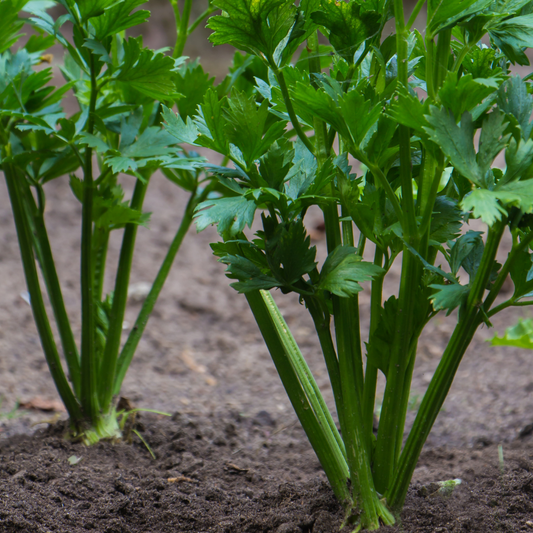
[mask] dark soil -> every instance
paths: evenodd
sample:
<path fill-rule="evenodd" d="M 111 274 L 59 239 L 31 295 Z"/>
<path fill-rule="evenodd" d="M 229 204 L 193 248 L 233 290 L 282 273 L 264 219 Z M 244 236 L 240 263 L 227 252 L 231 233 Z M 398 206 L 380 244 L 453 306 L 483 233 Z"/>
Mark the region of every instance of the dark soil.
<path fill-rule="evenodd" d="M 229 532 L 333 533 L 339 530 L 343 515 L 299 426 L 282 427 L 264 410 L 253 417 L 246 418 L 237 413 L 222 417 L 196 417 L 177 413 L 170 419 L 147 418 L 139 426 L 140 432 L 157 459 L 152 459 L 147 448 L 135 436 L 132 444 L 103 443 L 88 449 L 61 439 L 60 424 L 31 436 L 20 436 L 0 441 L 0 532 L 60 532 L 79 533 L 91 530 L 103 533 Z M 533 452 L 530 441 L 524 439 L 505 447 L 503 464 L 499 464 L 497 447 L 456 450 L 441 448 L 423 454 L 407 499 L 401 526 L 382 530 L 389 532 L 508 532 L 531 531 L 533 527 Z M 433 481 L 462 475 L 462 484 L 449 496 L 439 494 Z"/>
<path fill-rule="evenodd" d="M 89 449 L 62 439 L 61 431 L 66 417 L 45 363 L 29 305 L 24 300 L 25 286 L 6 187 L 0 178 L 0 450 L 0 532 L 75 533 L 92 529 L 99 533 L 229 532 L 336 533 L 344 516 L 294 414 L 245 301 L 229 287 L 221 265 L 212 257 L 208 244 L 217 238 L 214 229 L 197 235 L 193 229 L 186 238 L 125 381 L 122 392 L 136 407 L 174 413 L 172 418 L 142 415 L 139 433 L 156 456 L 155 461 L 135 434 L 131 443 L 103 443 Z M 400 526 L 383 531 L 425 532 L 533 532 L 533 355 L 525 350 L 490 347 L 486 340 L 531 313 L 520 308 L 493 318 L 494 331 L 482 327 L 469 348 L 446 402 L 436 422 L 414 476 Z M 144 207 L 153 214 L 149 230 L 140 229 L 131 282 L 133 291 L 125 325 L 125 336 L 135 319 L 148 283 L 153 279 L 178 226 L 187 197 L 160 176 L 153 177 Z M 79 335 L 79 239 L 80 209 L 64 178 L 47 184 L 47 221 L 68 310 L 72 316 L 75 333 Z M 413 380 L 409 427 L 454 326 L 455 316 L 435 318 L 421 338 Z M 276 295 L 281 309 L 313 371 L 329 406 L 334 404 L 312 323 L 294 296 Z M 191 45 L 186 53 L 194 57 L 200 52 L 209 71 L 227 63 L 228 51 Z M 308 227 L 321 259 L 326 255 L 323 235 L 317 227 L 318 219 L 310 212 Z M 169 43 L 164 24 L 170 13 L 155 14 L 161 31 L 150 37 L 155 48 Z M 449 497 L 438 494 L 435 482 L 458 478 L 463 482 Z M 368 326 L 368 290 L 361 293 L 363 337 Z M 385 296 L 396 292 L 400 269 L 396 269 L 385 288 Z M 108 262 L 116 265 L 119 243 L 118 235 L 112 239 Z M 106 291 L 112 288 L 113 276 L 106 278 Z M 498 445 L 502 445 L 503 463 L 499 459 Z"/>

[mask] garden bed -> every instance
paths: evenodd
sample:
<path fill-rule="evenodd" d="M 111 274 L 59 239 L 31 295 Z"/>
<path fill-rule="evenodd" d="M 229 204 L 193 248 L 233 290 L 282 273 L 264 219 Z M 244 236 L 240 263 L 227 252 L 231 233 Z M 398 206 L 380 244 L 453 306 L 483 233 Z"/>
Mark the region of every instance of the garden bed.
<path fill-rule="evenodd" d="M 4 399 L 0 411 L 0 531 L 47 531 L 151 532 L 179 531 L 208 532 L 299 531 L 336 532 L 343 515 L 291 408 L 246 303 L 232 290 L 207 245 L 213 233 L 189 234 L 124 384 L 123 393 L 136 407 L 170 412 L 173 418 L 141 415 L 141 434 L 157 457 L 154 461 L 135 435 L 132 445 L 103 443 L 91 448 L 62 441 L 60 404 L 43 357 L 28 304 L 21 296 L 25 288 L 4 182 L 0 184 L 0 326 L 0 393 Z M 405 532 L 470 531 L 532 531 L 533 511 L 533 445 L 527 426 L 533 422 L 533 374 L 529 351 L 491 346 L 484 341 L 495 333 L 482 328 L 469 349 L 450 394 L 430 436 L 414 478 L 403 515 Z M 184 200 L 175 186 L 157 178 L 145 209 L 154 212 L 150 230 L 141 229 L 139 236 L 143 256 L 137 256 L 131 283 L 139 290 L 130 303 L 134 312 L 142 296 L 142 283 L 152 280 L 164 249 L 180 221 L 175 218 Z M 79 244 L 79 215 L 65 179 L 50 184 L 47 212 L 69 312 L 77 313 L 78 266 L 67 259 Z M 434 370 L 453 324 L 454 316 L 437 321 L 422 338 L 414 380 L 410 420 Z M 328 380 L 310 324 L 305 322 L 295 297 L 290 305 L 284 300 L 282 309 L 313 369 L 317 369 L 318 383 L 324 388 Z M 450 498 L 432 495 L 432 482 L 457 478 L 463 481 Z M 495 316 L 494 327 L 501 333 L 521 315 L 519 310 Z M 319 251 L 325 247 L 320 229 L 310 227 Z M 498 455 L 499 443 L 503 451 L 503 475 Z M 7 416 L 18 401 L 26 405 Z M 67 459 L 74 456 L 82 460 L 72 466 Z M 326 389 L 326 399 L 331 406 L 332 396 Z M 116 259 L 116 246 L 109 258 Z"/>
<path fill-rule="evenodd" d="M 62 440 L 58 426 L 39 431 L 32 437 L 20 436 L 0 441 L 0 531 L 48 532 L 52 531 L 76 533 L 91 530 L 106 533 L 220 532 L 335 533 L 341 523 L 342 513 L 300 428 L 296 425 L 287 427 L 263 410 L 254 416 L 244 417 L 236 412 L 221 416 L 201 417 L 177 413 L 170 419 L 142 418 L 141 433 L 157 457 L 154 461 L 140 441 L 131 445 L 102 443 L 88 449 Z M 497 446 L 479 446 L 470 449 L 436 448 L 423 453 L 403 513 L 403 528 L 384 528 L 384 531 L 428 532 L 469 532 L 531 531 L 533 515 L 533 455 L 529 438 L 505 446 L 504 473 L 500 471 Z M 463 483 L 449 496 L 439 495 L 431 481 L 460 475 Z"/>

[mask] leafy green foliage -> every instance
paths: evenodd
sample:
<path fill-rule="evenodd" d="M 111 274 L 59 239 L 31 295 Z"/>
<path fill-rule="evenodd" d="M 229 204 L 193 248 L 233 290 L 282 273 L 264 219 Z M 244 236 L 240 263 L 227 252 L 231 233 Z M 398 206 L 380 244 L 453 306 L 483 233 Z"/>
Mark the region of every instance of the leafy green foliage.
<path fill-rule="evenodd" d="M 434 310 L 447 310 L 447 316 L 456 308 L 464 304 L 466 301 L 470 289 L 468 285 L 462 285 L 453 283 L 455 284 L 445 285 L 433 284 L 429 287 L 435 290 L 434 294 L 431 296 L 431 300 Z"/>
<path fill-rule="evenodd" d="M 197 62 L 192 62 L 184 64 L 180 67 L 175 78 L 175 82 L 177 90 L 181 96 L 178 105 L 179 114 L 184 120 L 195 115 L 199 104 L 203 101 L 206 92 L 213 84 L 214 78 L 204 71 L 201 65 Z"/>
<path fill-rule="evenodd" d="M 400 511 L 416 460 L 475 329 L 503 307 L 526 303 L 533 293 L 532 258 L 533 178 L 532 99 L 529 78 L 510 77 L 510 63 L 529 63 L 525 48 L 531 46 L 532 5 L 527 0 L 428 0 L 426 30 L 411 32 L 406 21 L 396 21 L 399 34 L 383 38 L 383 31 L 393 12 L 400 15 L 401 0 L 213 0 L 209 6 L 222 10 L 209 20 L 212 44 L 230 44 L 251 55 L 237 54 L 228 76 L 219 84 L 198 64 L 144 48 L 141 38 L 127 38 L 121 33 L 146 19 L 141 0 L 60 0 L 69 13 L 57 20 L 30 4 L 31 22 L 38 33 L 22 51 L 8 49 L 21 25 L 9 12 L 0 43 L 0 133 L 2 137 L 2 167 L 14 192 L 20 189 L 32 232 L 30 247 L 43 265 L 43 276 L 51 276 L 44 249 L 34 244 L 42 227 L 45 182 L 69 172 L 75 196 L 92 210 L 83 210 L 83 307 L 85 316 L 83 339 L 96 339 L 96 348 L 82 341 L 82 355 L 94 351 L 102 389 L 96 403 L 79 375 L 86 356 L 69 358 L 69 369 L 78 390 L 70 408 L 82 407 L 83 419 L 93 419 L 118 391 L 110 376 L 129 362 L 129 355 L 116 359 L 120 345 L 122 306 L 127 295 L 127 278 L 119 274 L 113 296 L 102 293 L 107 243 L 111 232 L 125 227 L 124 264 L 130 260 L 135 229 L 149 220 L 141 204 L 153 170 L 160 167 L 167 178 L 191 193 L 181 236 L 193 217 L 199 230 L 216 225 L 222 241 L 212 245 L 235 289 L 246 295 L 292 400 L 340 500 L 347 506 L 347 521 L 356 528 L 373 530 L 394 520 L 387 507 Z M 418 337 L 429 319 L 442 311 L 448 314 L 458 308 L 457 325 L 407 440 L 402 440 Z M 337 427 L 272 297 L 262 292 L 274 289 L 296 295 L 311 313 L 331 381 L 341 432 Z M 35 68 L 52 40 L 66 49 L 65 88 L 52 89 L 50 69 Z M 370 333 L 366 343 L 367 369 L 363 372 L 359 293 L 370 285 Z M 386 376 L 385 394 L 377 438 L 371 432 L 378 369 Z M 384 280 L 402 255 L 399 291 L 384 299 Z M 510 299 L 494 308 L 496 295 L 508 273 L 516 288 Z M 511 232 L 513 248 L 502 266 L 495 259 L 504 231 Z M 60 106 L 64 93 L 72 89 L 80 109 L 68 118 Z M 328 255 L 320 262 L 312 239 L 321 239 L 318 215 L 322 214 Z M 126 203 L 118 175 L 126 174 L 136 179 L 134 197 Z M 224 162 L 208 165 L 190 147 L 216 151 Z M 474 217 L 489 225 L 485 236 L 464 226 Z M 61 33 L 66 22 L 73 25 L 72 40 Z M 186 35 L 182 33 L 172 55 L 179 56 Z M 496 168 L 500 156 L 505 156 L 506 169 Z M 51 354 L 51 369 L 61 367 Z M 292 56 L 308 40 L 298 59 Z M 249 236 L 254 221 L 261 228 Z M 330 42 L 319 42 L 318 31 Z"/>
<path fill-rule="evenodd" d="M 315 259 L 316 253 L 316 247 L 310 247 L 310 239 L 303 224 L 299 221 L 279 225 L 272 217 L 263 217 L 265 232 L 264 237 L 266 257 L 271 270 L 275 277 L 279 280 L 281 285 L 290 286 L 298 282 L 300 278 L 314 269 L 316 265 Z"/>
<path fill-rule="evenodd" d="M 333 126 L 335 130 L 347 140 L 357 146 L 361 144 L 366 135 L 374 124 L 376 124 L 382 112 L 381 106 L 366 98 L 364 94 L 354 89 L 344 94 L 339 84 L 331 78 L 324 78 L 324 83 L 321 89 L 317 90 L 308 84 L 297 83 L 294 90 L 293 97 L 297 105 L 296 109 L 304 108 L 314 116 Z"/>
<path fill-rule="evenodd" d="M 533 260 L 529 251 L 521 251 L 511 265 L 510 270 L 510 275 L 514 285 L 514 291 L 513 298 L 519 299 L 533 296 Z"/>
<path fill-rule="evenodd" d="M 120 68 L 115 75 L 115 79 L 120 82 L 125 83 L 130 87 L 153 99 L 166 100 L 176 99 L 178 96 L 172 74 L 175 68 L 175 63 L 172 58 L 148 49 L 141 48 L 143 38 L 139 38 L 131 38 L 124 42 L 124 57 Z"/>
<path fill-rule="evenodd" d="M 500 88 L 498 95 L 498 105 L 501 110 L 515 118 L 521 129 L 521 135 L 523 139 L 529 139 L 533 126 L 530 121 L 533 110 L 533 99 L 528 91 L 527 84 L 518 76 L 514 76 L 504 83 Z"/>
<path fill-rule="evenodd" d="M 533 108 L 529 78 L 509 77 L 511 63 L 529 64 L 524 48 L 531 46 L 531 2 L 524 0 L 428 0 L 426 30 L 410 32 L 403 21 L 397 21 L 398 35 L 383 38 L 382 32 L 393 8 L 399 15 L 401 0 L 300 2 L 299 6 L 280 0 L 215 0 L 223 12 L 210 20 L 214 44 L 229 43 L 255 56 L 238 60 L 240 65 L 262 64 L 228 99 L 222 93 L 208 90 L 195 118 L 164 115 L 173 137 L 218 151 L 236 168 L 212 167 L 222 188 L 232 197 L 205 202 L 197 214 L 200 229 L 214 222 L 224 242 L 213 245 L 236 289 L 245 293 L 275 361 L 290 362 L 279 370 L 285 384 L 319 457 L 340 458 L 337 465 L 322 461 L 338 497 L 348 502 L 346 478 L 360 514 L 354 521 L 359 529 L 376 529 L 388 518 L 375 494 L 387 494 L 386 501 L 399 512 L 421 447 L 442 405 L 460 359 L 480 323 L 489 325 L 492 314 L 533 294 L 531 243 L 533 148 L 531 115 Z M 256 291 L 274 289 L 297 293 L 311 313 L 330 377 L 342 434 L 326 417 L 324 404 L 279 313 L 270 297 Z M 422 403 L 407 443 L 402 440 L 417 341 L 428 319 L 443 311 L 448 314 L 458 308 L 457 325 Z M 306 215 L 315 206 L 323 213 L 328 256 L 320 267 L 305 229 Z M 358 319 L 361 315 L 358 297 L 364 282 L 370 282 L 370 334 L 366 343 L 367 367 L 364 373 Z M 377 369 L 386 375 L 386 387 L 377 438 L 371 434 Z M 402 252 L 402 267 L 398 293 L 383 303 L 383 281 Z M 506 228 L 512 233 L 512 251 L 503 266 L 494 259 Z M 497 293 L 509 272 L 515 285 L 514 296 L 494 308 Z M 308 46 L 294 66 L 288 65 L 297 34 L 309 36 Z M 263 210 L 262 229 L 249 241 L 246 232 L 256 210 Z M 489 225 L 485 237 L 465 226 L 474 217 Z M 374 243 L 373 263 L 365 261 L 367 240 Z M 316 25 L 330 43 L 322 44 L 311 30 Z M 309 412 L 316 414 L 319 430 L 305 418 Z M 330 444 L 316 443 L 317 432 Z M 503 155 L 507 168 L 496 168 Z M 300 409 L 305 400 L 313 409 Z"/>
<path fill-rule="evenodd" d="M 380 13 L 372 10 L 372 6 L 355 2 L 340 2 L 333 0 L 326 0 L 321 3 L 321 10 L 312 14 L 313 21 L 329 29 L 329 41 L 340 56 L 344 57 L 347 61 L 351 60 L 360 44 L 371 39 L 377 35 L 380 28 L 381 18 Z"/>
<path fill-rule="evenodd" d="M 479 260 L 483 250 L 483 242 L 481 238 L 481 232 L 473 231 L 469 230 L 467 233 L 461 236 L 455 241 L 452 244 L 450 255 L 450 266 L 453 274 L 455 277 L 462 266 L 472 278 L 474 276 L 479 265 Z"/>
<path fill-rule="evenodd" d="M 91 23 L 95 30 L 95 37 L 96 41 L 102 41 L 107 37 L 137 25 L 144 23 L 149 16 L 150 12 L 145 10 L 138 10 L 132 13 L 138 7 L 146 3 L 146 0 L 124 0 L 121 2 L 113 2 L 111 6 L 105 9 L 104 13 L 97 17 L 92 18 Z"/>
<path fill-rule="evenodd" d="M 19 17 L 19 12 L 27 2 L 27 0 L 7 0 L 0 2 L 0 53 L 3 53 L 11 47 L 18 40 L 19 36 L 18 32 L 23 27 L 23 22 Z"/>
<path fill-rule="evenodd" d="M 328 256 L 321 270 L 318 288 L 329 291 L 341 297 L 350 297 L 356 294 L 362 290 L 360 282 L 369 281 L 378 275 L 382 273 L 382 269 L 374 264 L 362 261 L 360 256 L 356 255 L 357 249 L 347 246 L 339 246 L 332 252 Z"/>
<path fill-rule="evenodd" d="M 504 336 L 500 337 L 496 334 L 490 341 L 493 346 L 509 346 L 528 349 L 533 349 L 533 320 L 529 319 L 520 319 L 518 323 L 514 326 L 506 329 Z"/>
<path fill-rule="evenodd" d="M 221 262 L 228 264 L 227 275 L 233 279 L 241 280 L 230 285 L 240 293 L 245 293 L 260 290 L 267 290 L 277 286 L 280 283 L 275 278 L 264 274 L 258 266 L 252 261 L 244 257 L 227 255 L 222 257 Z"/>
<path fill-rule="evenodd" d="M 471 74 L 467 74 L 459 77 L 457 72 L 449 72 L 442 86 L 439 91 L 439 97 L 443 106 L 450 110 L 458 122 L 466 111 L 470 112 L 486 98 L 498 89 L 502 81 L 500 77 L 477 78 L 473 78 Z"/>
<path fill-rule="evenodd" d="M 111 7 L 116 2 L 113 0 L 85 0 L 79 3 L 76 3 L 72 0 L 60 0 L 74 15 L 78 10 L 81 17 L 82 23 L 93 17 L 102 15 L 106 9 Z"/>
<path fill-rule="evenodd" d="M 427 28 L 431 35 L 435 35 L 442 30 L 455 24 L 483 10 L 492 4 L 492 0 L 451 0 L 447 2 L 441 2 L 438 0 L 432 0 L 428 2 L 428 14 Z"/>
<path fill-rule="evenodd" d="M 222 9 L 225 14 L 213 17 L 209 20 L 208 27 L 215 31 L 210 37 L 211 42 L 216 45 L 225 44 L 230 44 L 244 51 L 263 54 L 268 60 L 273 59 L 278 46 L 283 46 L 290 37 L 289 33 L 295 21 L 297 11 L 291 0 L 214 0 L 213 5 Z"/>
<path fill-rule="evenodd" d="M 517 62 L 521 64 L 529 64 L 529 62 L 524 62 L 520 53 L 522 48 L 527 47 L 533 47 L 532 31 L 533 27 L 533 14 L 529 14 L 522 16 L 514 17 L 500 22 L 489 30 L 489 34 L 495 41 L 501 49 L 510 54 L 513 62 Z"/>
<path fill-rule="evenodd" d="M 415 95 L 408 92 L 403 86 L 398 89 L 397 97 L 386 110 L 387 115 L 399 123 L 408 127 L 420 134 L 425 134 L 424 127 L 428 125 L 425 115 L 427 115 L 429 110 L 429 99 L 422 103 Z"/>
<path fill-rule="evenodd" d="M 242 165 L 247 169 L 268 150 L 272 143 L 281 137 L 285 129 L 285 122 L 275 122 L 268 127 L 267 120 L 269 115 L 267 102 L 257 106 L 252 98 L 235 91 L 232 98 L 228 100 L 228 106 L 225 113 L 227 124 L 225 133 L 229 142 L 238 148 L 240 153 L 237 157 Z"/>
<path fill-rule="evenodd" d="M 481 185 L 484 177 L 481 173 L 477 164 L 475 151 L 473 142 L 474 134 L 474 129 L 471 114 L 465 113 L 461 118 L 461 124 L 458 126 L 452 113 L 443 108 L 431 107 L 430 113 L 427 117 L 430 127 L 425 128 L 431 139 L 442 147 L 442 149 L 453 165 L 458 171 L 477 185 Z"/>
<path fill-rule="evenodd" d="M 101 439 L 116 439 L 122 437 L 115 404 L 125 373 L 183 238 L 192 222 L 194 209 L 215 188 L 202 166 L 204 160 L 195 153 L 186 154 L 177 144 L 183 140 L 161 127 L 162 113 L 178 129 L 184 125 L 182 119 L 161 106 L 161 100 L 172 106 L 180 96 L 175 85 L 180 82 L 190 97 L 193 84 L 203 80 L 202 92 L 213 82 L 205 79 L 197 65 L 177 71 L 185 60 L 143 47 L 141 38 L 126 38 L 124 31 L 145 21 L 150 12 L 138 9 L 144 0 L 58 0 L 68 12 L 56 19 L 45 11 L 57 3 L 47 0 L 7 0 L 0 3 L 0 166 L 8 187 L 31 304 L 48 366 L 70 417 L 70 437 L 90 445 Z M 142 209 L 151 175 L 160 167 L 168 178 L 191 193 L 178 230 L 125 345 L 121 346 L 125 310 L 137 228 L 148 225 L 150 215 Z M 76 341 L 65 305 L 48 237 L 45 206 L 48 181 L 69 174 L 72 193 L 82 203 L 80 256 L 82 321 L 81 343 Z M 122 229 L 122 242 L 113 291 L 103 294 L 110 233 Z M 65 48 L 65 63 L 60 68 L 67 82 L 54 87 L 53 70 L 42 66 L 52 60 L 47 52 L 51 46 Z M 25 46 L 14 49 L 23 21 L 20 10 L 30 14 L 26 22 L 34 28 Z M 68 117 L 61 105 L 65 97 L 71 90 L 78 108 Z M 125 198 L 121 173 L 135 177 L 132 198 Z M 183 45 L 189 32 L 184 18 L 177 37 Z M 49 319 L 54 316 L 63 354 L 62 358 Z M 42 288 L 46 288 L 52 313 L 43 305 Z M 183 10 L 185 17 L 192 3 L 187 0 Z M 204 95 L 198 92 L 194 107 Z M 69 34 L 62 34 L 66 22 Z"/>
<path fill-rule="evenodd" d="M 231 237 L 235 236 L 243 231 L 246 226 L 251 227 L 256 209 L 256 203 L 242 196 L 231 198 L 222 198 L 214 200 L 208 200 L 199 204 L 196 216 L 196 224 L 199 232 L 210 225 L 218 224 L 218 230 L 223 234 L 227 234 Z"/>
<path fill-rule="evenodd" d="M 525 213 L 529 213 L 533 212 L 533 182 L 529 181 L 524 181 L 514 182 L 503 185 L 496 190 L 492 190 L 477 189 L 464 198 L 461 205 L 464 210 L 472 210 L 474 217 L 480 217 L 487 225 L 493 225 L 495 221 L 501 220 L 502 215 L 507 215 L 507 207 L 515 206 Z"/>
<path fill-rule="evenodd" d="M 431 221 L 430 238 L 433 243 L 443 243 L 456 238 L 461 230 L 462 224 L 462 220 L 461 211 L 453 200 L 445 196 L 437 196 Z"/>

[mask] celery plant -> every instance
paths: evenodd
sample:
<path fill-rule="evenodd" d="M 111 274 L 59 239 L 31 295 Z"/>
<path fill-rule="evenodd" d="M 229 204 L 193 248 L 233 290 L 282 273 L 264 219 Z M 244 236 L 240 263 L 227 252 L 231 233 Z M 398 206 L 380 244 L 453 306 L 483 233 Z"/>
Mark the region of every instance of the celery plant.
<path fill-rule="evenodd" d="M 91 444 L 103 438 L 119 438 L 121 433 L 115 404 L 128 367 L 157 298 L 192 219 L 196 205 L 207 198 L 214 184 L 201 168 L 202 158 L 177 146 L 176 139 L 161 128 L 161 104 L 177 104 L 184 118 L 191 110 L 189 101 L 179 102 L 185 93 L 200 98 L 213 82 L 197 63 L 143 47 L 142 38 L 126 38 L 124 31 L 145 21 L 150 12 L 138 9 L 145 0 L 59 0 L 65 14 L 54 20 L 45 10 L 55 4 L 48 1 L 6 0 L 0 4 L 0 105 L 1 167 L 8 187 L 32 309 L 50 371 L 70 417 L 70 436 Z M 125 344 L 121 347 L 121 336 L 138 225 L 146 225 L 150 214 L 143 212 L 143 203 L 152 176 L 157 168 L 191 195 L 174 239 Z M 80 350 L 75 339 L 64 302 L 46 226 L 46 182 L 70 174 L 70 187 L 82 206 L 80 265 L 82 324 Z M 122 229 L 122 243 L 113 291 L 104 295 L 103 283 L 110 232 Z M 34 67 L 50 60 L 45 51 L 58 42 L 65 49 L 65 61 L 61 69 L 66 81 L 58 90 L 48 85 L 53 72 Z M 181 10 L 174 4 L 178 25 L 176 50 L 181 54 L 188 35 L 210 12 L 203 13 L 197 21 L 190 22 L 192 0 L 186 0 Z M 39 265 L 58 330 L 64 359 L 69 372 L 65 372 L 44 302 L 37 266 Z M 61 107 L 62 97 L 72 90 L 80 109 L 68 118 Z M 118 178 L 122 172 L 136 182 L 131 199 L 126 202 Z M 25 22 L 35 31 L 23 47 L 16 48 L 20 30 Z M 72 35 L 63 34 L 63 24 L 72 24 Z"/>
<path fill-rule="evenodd" d="M 412 27 L 425 2 L 420 0 L 408 20 L 401 0 L 287 0 L 213 0 L 222 13 L 208 20 L 213 44 L 230 44 L 247 53 L 253 87 L 234 90 L 228 99 L 209 90 L 196 116 L 185 120 L 166 109 L 167 131 L 179 140 L 216 150 L 233 163 L 232 168 L 215 168 L 227 197 L 204 201 L 197 210 L 198 230 L 215 223 L 223 241 L 212 245 L 237 290 L 245 294 L 290 399 L 337 496 L 346 508 L 346 522 L 358 529 L 377 530 L 381 524 L 391 524 L 401 510 L 419 454 L 448 393 L 459 364 L 477 328 L 506 306 L 529 305 L 533 281 L 531 213 L 533 209 L 532 89 L 529 75 L 523 79 L 510 73 L 511 64 L 529 64 L 524 49 L 533 45 L 533 2 L 526 0 L 428 0 L 426 29 L 421 33 Z M 299 349 L 269 291 L 276 288 L 283 293 L 295 293 L 311 314 L 330 378 L 338 420 L 337 426 Z M 457 310 L 456 325 L 404 444 L 403 437 L 418 339 L 427 323 L 439 313 Z M 324 216 L 328 256 L 319 266 L 303 221 L 311 205 L 319 206 Z M 358 296 L 362 280 L 371 280 L 371 316 L 369 333 L 362 348 Z M 385 375 L 386 383 L 377 436 L 372 431 L 378 371 Z M 383 283 L 395 261 L 402 261 L 398 292 L 384 300 Z M 513 247 L 503 266 L 494 259 L 505 232 L 512 236 Z M 493 305 L 508 273 L 516 286 L 512 299 Z M 257 210 L 261 210 L 262 229 L 252 237 L 246 235 Z M 480 218 L 487 226 L 486 238 L 478 231 L 468 230 L 468 220 Z M 395 35 L 383 36 L 383 28 L 394 17 Z M 503 151 L 507 168 L 496 168 L 493 161 Z M 307 43 L 297 60 L 292 57 L 303 43 Z M 320 44 L 318 33 L 328 38 L 330 44 Z M 374 244 L 373 256 L 368 257 L 368 241 Z"/>

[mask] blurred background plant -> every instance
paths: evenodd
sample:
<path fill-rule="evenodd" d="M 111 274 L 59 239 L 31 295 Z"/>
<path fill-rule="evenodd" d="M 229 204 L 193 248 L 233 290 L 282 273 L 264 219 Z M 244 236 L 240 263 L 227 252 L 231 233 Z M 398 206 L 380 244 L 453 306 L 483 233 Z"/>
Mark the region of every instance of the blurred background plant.
<path fill-rule="evenodd" d="M 32 309 L 49 368 L 70 420 L 69 436 L 90 444 L 104 438 L 121 438 L 116 408 L 121 385 L 151 312 L 190 224 L 195 208 L 217 185 L 203 169 L 204 158 L 179 146 L 176 139 L 161 129 L 161 104 L 177 105 L 184 118 L 195 111 L 195 103 L 214 82 L 198 63 L 181 56 L 187 39 L 210 13 L 209 8 L 197 14 L 191 0 L 172 5 L 176 20 L 174 48 L 155 51 L 144 47 L 142 37 L 127 37 L 125 32 L 145 22 L 151 13 L 141 8 L 143 0 L 89 0 L 85 1 L 7 0 L 0 4 L 0 105 L 1 167 L 8 187 Z M 167 178 L 189 194 L 189 200 L 173 240 L 141 308 L 137 320 L 125 342 L 121 341 L 137 228 L 148 224 L 150 214 L 143 211 L 143 204 L 151 179 L 158 168 Z M 79 201 L 82 207 L 80 256 L 72 263 L 80 265 L 82 330 L 79 345 L 75 338 L 63 297 L 46 224 L 46 183 L 64 176 L 69 176 L 73 202 Z M 118 230 L 123 235 L 113 289 L 105 293 L 104 283 L 110 234 Z M 54 80 L 49 49 L 60 45 L 66 54 L 60 68 L 64 81 Z M 127 200 L 120 181 L 133 181 L 132 197 Z M 74 96 L 73 112 L 67 116 L 63 105 Z M 50 322 L 54 316 L 62 356 Z M 31 35 L 21 41 L 23 29 Z"/>

